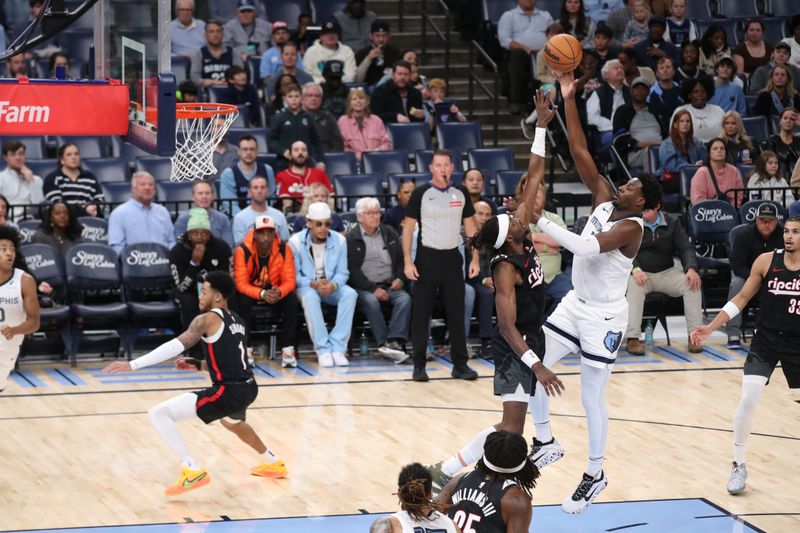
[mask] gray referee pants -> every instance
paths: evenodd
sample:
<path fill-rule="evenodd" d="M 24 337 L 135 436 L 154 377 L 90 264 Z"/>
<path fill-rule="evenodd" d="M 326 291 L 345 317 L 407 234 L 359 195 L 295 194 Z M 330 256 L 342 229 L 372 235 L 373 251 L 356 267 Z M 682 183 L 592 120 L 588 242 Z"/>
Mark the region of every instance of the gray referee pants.
<path fill-rule="evenodd" d="M 417 251 L 415 264 L 420 278 L 414 283 L 411 322 L 411 336 L 415 368 L 425 368 L 428 327 L 438 290 L 440 289 L 450 335 L 452 352 L 451 356 L 453 364 L 456 368 L 464 367 L 468 361 L 464 325 L 464 260 L 458 249 L 440 250 L 420 246 Z"/>

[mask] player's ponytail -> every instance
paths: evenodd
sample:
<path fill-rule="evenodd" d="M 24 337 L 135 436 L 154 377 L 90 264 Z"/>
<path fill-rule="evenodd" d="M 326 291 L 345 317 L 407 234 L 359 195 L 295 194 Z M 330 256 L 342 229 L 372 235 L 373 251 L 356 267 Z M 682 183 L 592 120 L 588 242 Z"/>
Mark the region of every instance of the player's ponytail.
<path fill-rule="evenodd" d="M 398 490 L 397 494 L 401 509 L 407 512 L 415 520 L 422 520 L 427 518 L 432 508 L 438 510 L 435 504 L 431 501 L 430 496 L 432 488 L 432 477 L 430 473 L 424 466 L 419 463 L 414 463 L 404 466 L 398 477 Z"/>

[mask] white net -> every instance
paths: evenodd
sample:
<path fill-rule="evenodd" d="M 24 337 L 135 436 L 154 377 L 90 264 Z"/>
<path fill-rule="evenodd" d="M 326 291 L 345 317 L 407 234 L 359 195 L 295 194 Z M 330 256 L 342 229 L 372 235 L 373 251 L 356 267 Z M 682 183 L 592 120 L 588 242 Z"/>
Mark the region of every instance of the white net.
<path fill-rule="evenodd" d="M 203 103 L 201 104 L 179 104 L 176 116 L 176 150 L 171 159 L 170 181 L 180 181 L 202 179 L 208 175 L 216 174 L 217 170 L 213 163 L 213 156 L 214 150 L 238 116 L 238 109 L 233 105 Z"/>

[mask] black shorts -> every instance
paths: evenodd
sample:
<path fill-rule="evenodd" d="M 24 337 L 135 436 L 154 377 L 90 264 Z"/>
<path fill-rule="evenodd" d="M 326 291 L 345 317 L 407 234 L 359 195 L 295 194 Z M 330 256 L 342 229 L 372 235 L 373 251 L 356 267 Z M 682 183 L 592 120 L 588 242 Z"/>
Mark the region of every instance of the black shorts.
<path fill-rule="evenodd" d="M 241 421 L 246 421 L 246 409 L 256 398 L 258 394 L 258 386 L 253 378 L 247 382 L 234 384 L 216 384 L 212 387 L 197 391 L 196 413 L 201 420 L 207 424 L 226 417 Z"/>
<path fill-rule="evenodd" d="M 511 394 L 519 394 L 522 402 L 521 395 L 533 396 L 535 392 L 536 379 L 531 368 L 521 361 L 520 357 L 516 355 L 504 339 L 497 334 L 492 338 L 492 354 L 495 367 L 494 378 L 494 395 L 501 396 Z M 534 339 L 525 338 L 527 343 L 540 359 L 544 357 L 544 333 L 540 330 Z"/>
<path fill-rule="evenodd" d="M 762 376 L 769 379 L 779 361 L 790 388 L 800 388 L 800 339 L 796 336 L 788 336 L 776 331 L 760 328 L 756 332 L 752 341 L 750 351 L 746 359 L 743 370 L 744 374 Z"/>

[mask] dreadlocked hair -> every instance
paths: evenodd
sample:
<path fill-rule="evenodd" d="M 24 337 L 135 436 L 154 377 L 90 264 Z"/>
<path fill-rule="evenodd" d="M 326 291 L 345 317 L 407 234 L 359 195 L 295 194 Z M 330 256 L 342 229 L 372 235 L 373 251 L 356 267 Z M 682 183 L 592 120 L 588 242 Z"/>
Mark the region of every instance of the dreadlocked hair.
<path fill-rule="evenodd" d="M 657 208 L 662 202 L 663 190 L 658 178 L 653 174 L 644 172 L 639 175 L 638 178 L 641 184 L 641 192 L 645 202 L 643 209 L 646 210 Z"/>
<path fill-rule="evenodd" d="M 467 243 L 469 247 L 473 248 L 479 251 L 485 250 L 490 253 L 494 251 L 494 246 L 499 233 L 499 224 L 497 216 L 493 216 L 485 222 L 480 231 L 468 239 Z"/>
<path fill-rule="evenodd" d="M 501 468 L 514 468 L 524 461 L 525 463 L 522 469 L 517 472 L 508 474 L 496 472 L 487 467 L 482 457 L 477 463 L 475 469 L 480 471 L 484 476 L 493 475 L 492 483 L 508 480 L 514 481 L 517 485 L 528 497 L 532 497 L 532 490 L 536 485 L 535 481 L 540 475 L 539 470 L 528 457 L 528 446 L 523 436 L 519 434 L 503 430 L 499 430 L 488 435 L 484 445 L 484 456 L 494 465 Z"/>
<path fill-rule="evenodd" d="M 432 477 L 430 473 L 424 466 L 419 463 L 412 463 L 403 467 L 398 478 L 398 490 L 397 494 L 401 509 L 409 513 L 412 518 L 416 520 L 423 520 L 427 519 L 431 509 L 438 509 L 435 503 L 429 498 L 432 488 Z"/>
<path fill-rule="evenodd" d="M 14 227 L 6 225 L 0 225 L 0 240 L 7 240 L 12 242 L 14 246 L 15 250 L 18 250 L 20 243 L 20 236 L 18 231 Z"/>

